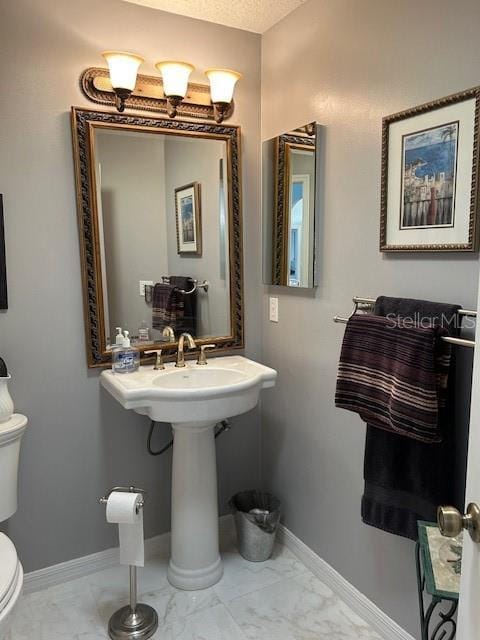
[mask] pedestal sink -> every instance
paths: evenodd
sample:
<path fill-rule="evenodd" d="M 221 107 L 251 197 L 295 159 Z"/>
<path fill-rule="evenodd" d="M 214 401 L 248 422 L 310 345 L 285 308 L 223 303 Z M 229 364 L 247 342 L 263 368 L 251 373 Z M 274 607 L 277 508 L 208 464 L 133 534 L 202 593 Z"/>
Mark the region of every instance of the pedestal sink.
<path fill-rule="evenodd" d="M 223 571 L 218 542 L 218 513 L 216 460 L 214 428 L 219 421 L 247 412 L 257 405 L 261 389 L 274 386 L 277 373 L 272 369 L 240 356 L 210 358 L 207 365 L 187 364 L 185 368 L 176 368 L 172 362 L 162 372 L 149 367 L 141 367 L 137 372 L 129 374 L 115 374 L 111 371 L 103 371 L 101 378 L 102 385 L 126 408 L 148 416 L 154 421 L 171 422 L 174 434 L 172 490 L 171 556 L 168 575 L 170 583 L 180 589 L 193 590 L 206 588 L 214 584 L 221 578 Z"/>

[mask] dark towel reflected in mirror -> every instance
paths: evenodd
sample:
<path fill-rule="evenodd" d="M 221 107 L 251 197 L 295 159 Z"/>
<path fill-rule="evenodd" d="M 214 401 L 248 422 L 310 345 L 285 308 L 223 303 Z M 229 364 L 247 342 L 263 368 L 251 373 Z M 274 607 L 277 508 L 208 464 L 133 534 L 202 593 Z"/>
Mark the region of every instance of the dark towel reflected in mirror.
<path fill-rule="evenodd" d="M 166 282 L 156 283 L 153 288 L 152 299 L 152 328 L 161 332 L 167 327 L 171 327 L 177 339 L 184 332 L 197 336 L 197 291 L 194 279 L 184 276 L 170 276 Z"/>

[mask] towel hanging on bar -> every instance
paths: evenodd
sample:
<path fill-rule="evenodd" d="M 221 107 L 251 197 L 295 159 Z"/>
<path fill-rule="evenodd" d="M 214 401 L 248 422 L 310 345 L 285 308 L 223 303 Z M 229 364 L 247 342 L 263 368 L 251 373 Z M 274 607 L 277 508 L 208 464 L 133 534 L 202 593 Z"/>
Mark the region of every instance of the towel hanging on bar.
<path fill-rule="evenodd" d="M 448 331 L 440 326 L 425 328 L 401 326 L 403 324 L 381 316 L 354 314 L 348 322 L 343 341 L 338 370 L 335 406 L 358 413 L 364 422 L 379 428 L 425 442 L 440 442 L 442 438 L 439 418 L 445 399 L 445 393 L 447 386 L 451 347 L 438 339 Z"/>

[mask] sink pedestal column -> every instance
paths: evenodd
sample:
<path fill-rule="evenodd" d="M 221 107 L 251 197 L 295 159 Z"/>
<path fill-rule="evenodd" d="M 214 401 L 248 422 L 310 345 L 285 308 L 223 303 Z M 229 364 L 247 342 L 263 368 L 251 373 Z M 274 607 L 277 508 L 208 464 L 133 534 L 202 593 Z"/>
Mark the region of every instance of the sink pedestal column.
<path fill-rule="evenodd" d="M 171 557 L 168 572 L 168 579 L 173 586 L 185 590 L 194 590 L 207 588 L 219 581 L 223 573 L 223 568 L 219 552 L 217 481 L 216 456 L 214 430 L 216 423 L 188 423 L 172 424 L 174 434 L 172 488 Z"/>

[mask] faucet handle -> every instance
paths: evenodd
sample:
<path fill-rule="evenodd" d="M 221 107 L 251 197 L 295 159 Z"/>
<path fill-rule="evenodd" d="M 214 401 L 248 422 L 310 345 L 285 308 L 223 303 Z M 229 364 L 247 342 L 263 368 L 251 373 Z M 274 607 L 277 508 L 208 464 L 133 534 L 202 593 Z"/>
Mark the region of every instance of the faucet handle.
<path fill-rule="evenodd" d="M 213 349 L 217 346 L 214 344 L 206 344 L 200 346 L 200 353 L 197 361 L 197 365 L 207 365 L 207 357 L 206 350 L 209 349 Z"/>
<path fill-rule="evenodd" d="M 162 349 L 158 349 L 160 350 L 149 350 L 144 352 L 146 356 L 147 355 L 152 354 L 156 354 L 156 360 L 154 366 L 154 370 L 161 370 L 165 369 L 165 366 L 162 360 Z"/>

